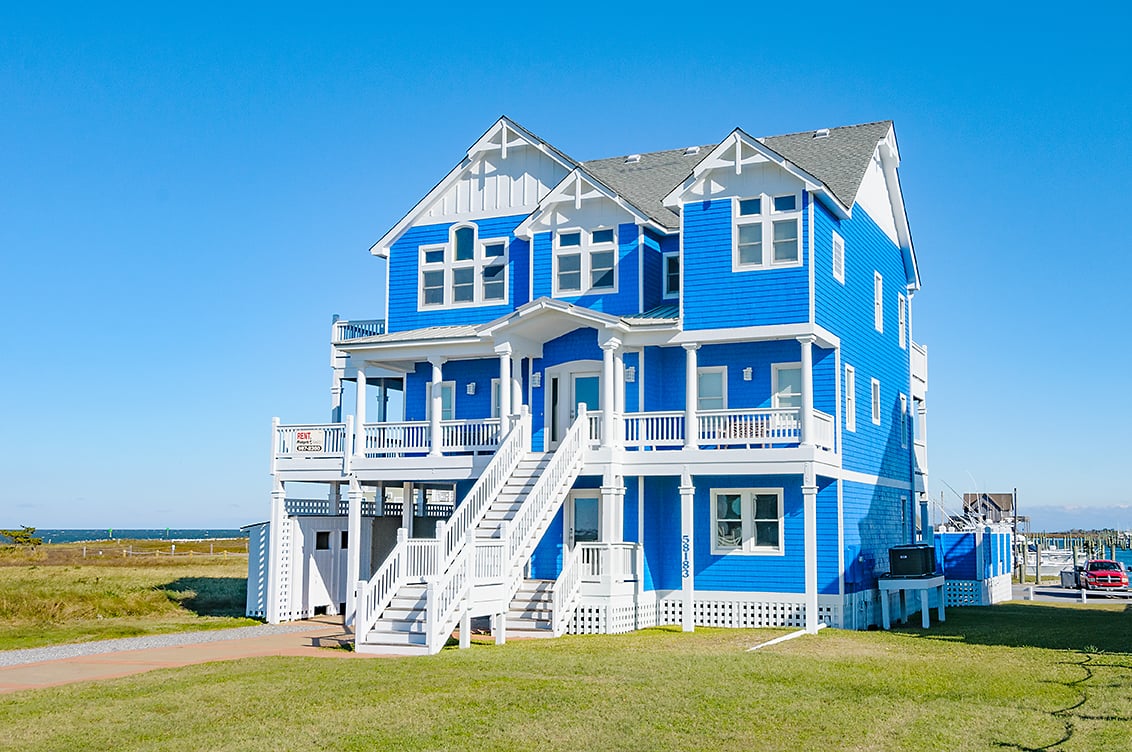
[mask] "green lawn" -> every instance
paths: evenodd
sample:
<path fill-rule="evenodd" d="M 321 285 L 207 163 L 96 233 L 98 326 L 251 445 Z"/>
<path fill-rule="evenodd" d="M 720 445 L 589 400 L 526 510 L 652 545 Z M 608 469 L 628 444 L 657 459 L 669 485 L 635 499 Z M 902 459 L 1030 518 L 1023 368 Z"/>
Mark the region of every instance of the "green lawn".
<path fill-rule="evenodd" d="M 0 650 L 121 637 L 246 625 L 259 623 L 245 618 L 247 556 L 144 557 L 124 556 L 120 546 L 112 553 L 108 545 L 99 557 L 99 548 L 91 547 L 86 558 L 81 557 L 81 546 L 45 546 L 33 556 L 10 553 L 0 558 Z"/>
<path fill-rule="evenodd" d="M 0 695 L 0 749 L 39 750 L 290 750 L 294 749 L 399 750 L 984 750 L 1001 749 L 1128 750 L 1132 734 L 1132 610 L 1112 603 L 1075 607 L 1028 603 L 950 610 L 947 623 L 927 631 L 859 632 L 828 630 L 751 653 L 745 649 L 785 631 L 700 629 L 689 635 L 671 627 L 618 636 L 583 636 L 446 650 L 434 657 L 390 659 L 275 658 L 212 664 L 151 673 L 114 681 Z"/>

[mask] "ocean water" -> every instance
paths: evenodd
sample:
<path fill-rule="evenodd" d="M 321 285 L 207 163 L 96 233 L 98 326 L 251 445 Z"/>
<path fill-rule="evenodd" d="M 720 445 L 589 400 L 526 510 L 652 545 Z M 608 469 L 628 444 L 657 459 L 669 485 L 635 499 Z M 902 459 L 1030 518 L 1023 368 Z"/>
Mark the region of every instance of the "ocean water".
<path fill-rule="evenodd" d="M 45 543 L 59 543 L 93 541 L 104 541 L 114 539 L 155 540 L 167 540 L 174 541 L 248 537 L 247 533 L 238 529 L 187 529 L 177 528 L 155 529 L 132 529 L 102 528 L 100 529 L 37 529 L 35 535 L 42 538 Z"/>

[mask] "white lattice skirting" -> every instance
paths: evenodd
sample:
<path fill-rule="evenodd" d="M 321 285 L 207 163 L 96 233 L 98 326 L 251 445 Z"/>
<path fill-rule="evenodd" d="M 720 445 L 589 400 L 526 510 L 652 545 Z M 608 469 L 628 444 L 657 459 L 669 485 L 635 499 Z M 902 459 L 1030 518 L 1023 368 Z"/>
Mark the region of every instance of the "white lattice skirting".
<path fill-rule="evenodd" d="M 1012 599 L 1011 574 L 1004 574 L 985 580 L 948 580 L 946 584 L 946 606 L 984 606 L 1006 601 Z"/>
<path fill-rule="evenodd" d="M 786 627 L 803 628 L 805 624 L 805 600 L 784 600 L 780 594 L 772 594 L 768 599 L 749 599 L 721 597 L 714 593 L 712 597 L 697 598 L 693 605 L 695 626 L 734 628 Z M 656 600 L 644 599 L 638 604 L 616 602 L 580 605 L 576 611 L 568 629 L 571 634 L 617 634 L 664 624 L 681 624 L 683 619 L 683 602 L 678 594 Z M 843 607 L 840 597 L 819 597 L 819 620 L 830 626 L 841 627 Z"/>

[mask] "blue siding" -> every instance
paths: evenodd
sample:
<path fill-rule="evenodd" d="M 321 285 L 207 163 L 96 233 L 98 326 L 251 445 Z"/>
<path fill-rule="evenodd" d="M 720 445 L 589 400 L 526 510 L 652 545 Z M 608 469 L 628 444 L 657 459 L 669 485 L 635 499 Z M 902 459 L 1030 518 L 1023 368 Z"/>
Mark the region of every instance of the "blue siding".
<path fill-rule="evenodd" d="M 809 322 L 809 285 L 807 264 L 808 244 L 805 239 L 807 211 L 803 211 L 803 230 L 801 237 L 803 264 L 797 267 L 732 272 L 732 201 L 726 199 L 684 204 L 683 282 L 684 286 L 683 299 L 684 325 L 687 330 L 745 326 Z M 807 204 L 803 194 L 803 208 Z"/>
<path fill-rule="evenodd" d="M 618 225 L 617 292 L 607 294 L 593 294 L 577 296 L 558 296 L 561 300 L 587 308 L 616 315 L 627 315 L 641 312 L 639 281 L 640 230 L 635 224 L 627 223 Z M 534 235 L 535 297 L 553 297 L 553 262 L 552 233 L 547 232 Z"/>
<path fill-rule="evenodd" d="M 532 365 L 534 372 L 542 372 L 548 367 L 578 360 L 602 360 L 602 353 L 597 343 L 597 330 L 589 328 L 580 328 L 559 337 L 544 344 L 543 349 L 543 357 L 534 359 Z M 546 425 L 546 417 L 545 413 L 548 391 L 551 387 L 549 378 L 543 376 L 540 387 L 532 389 L 532 403 L 530 407 L 533 433 L 532 446 L 537 448 L 544 446 L 544 429 Z"/>
<path fill-rule="evenodd" d="M 679 239 L 678 235 L 662 236 L 650 229 L 644 229 L 643 237 L 644 298 L 642 302 L 642 310 L 648 311 L 664 302 L 674 302 L 663 300 L 663 277 L 662 254 L 669 251 L 679 250 Z"/>
<path fill-rule="evenodd" d="M 645 575 L 644 586 L 646 590 L 674 590 L 681 588 L 680 569 L 680 520 L 679 477 L 645 477 Z"/>
<path fill-rule="evenodd" d="M 489 418 L 491 414 L 491 380 L 499 377 L 499 361 L 494 358 L 473 360 L 449 361 L 442 366 L 443 381 L 455 381 L 454 393 L 455 419 Z M 430 363 L 417 363 L 414 371 L 406 375 L 405 398 L 405 420 L 426 420 L 427 385 L 432 379 L 432 368 Z M 468 383 L 476 383 L 474 396 L 466 393 Z"/>
<path fill-rule="evenodd" d="M 851 593 L 875 588 L 877 576 L 888 571 L 888 547 L 907 542 L 905 527 L 906 507 L 901 505 L 900 498 L 910 496 L 908 491 L 847 481 L 842 481 L 845 568 L 846 592 Z"/>
<path fill-rule="evenodd" d="M 838 221 L 819 202 L 815 206 L 815 284 L 817 295 L 815 316 L 818 323 L 841 338 L 842 364 L 853 366 L 856 374 L 856 432 L 844 431 L 845 417 L 843 412 L 843 465 L 850 470 L 911 482 L 911 442 L 902 448 L 900 435 L 899 394 L 907 395 L 909 404 L 910 353 L 899 347 L 897 296 L 907 291 L 902 253 L 859 205 L 854 207 L 852 220 Z M 835 228 L 845 241 L 845 285 L 838 282 L 832 277 L 832 233 Z M 883 276 L 883 333 L 876 331 L 874 321 L 874 270 Z M 874 425 L 871 420 L 871 381 L 874 377 L 879 380 L 881 389 L 881 426 Z M 841 408 L 844 412 L 844 394 Z"/>
<path fill-rule="evenodd" d="M 476 220 L 479 239 L 504 238 L 509 239 L 508 284 L 508 303 L 504 305 L 488 305 L 450 309 L 418 310 L 419 266 L 420 246 L 448 243 L 450 223 L 411 227 L 391 246 L 388 271 L 389 289 L 389 317 L 386 328 L 391 332 L 441 325 L 486 323 L 506 314 L 528 301 L 529 244 L 513 237 L 513 230 L 525 217 L 525 215 Z"/>
<path fill-rule="evenodd" d="M 564 509 L 560 509 L 534 551 L 531 560 L 531 576 L 535 579 L 556 579 L 561 571 L 564 534 Z"/>
<path fill-rule="evenodd" d="M 641 377 L 640 372 L 640 360 L 639 353 L 635 352 L 626 352 L 623 357 L 623 361 L 625 369 L 632 367 L 636 372 L 635 381 L 631 383 L 626 381 L 623 385 L 625 392 L 625 412 L 638 412 L 640 403 L 638 389 Z"/>

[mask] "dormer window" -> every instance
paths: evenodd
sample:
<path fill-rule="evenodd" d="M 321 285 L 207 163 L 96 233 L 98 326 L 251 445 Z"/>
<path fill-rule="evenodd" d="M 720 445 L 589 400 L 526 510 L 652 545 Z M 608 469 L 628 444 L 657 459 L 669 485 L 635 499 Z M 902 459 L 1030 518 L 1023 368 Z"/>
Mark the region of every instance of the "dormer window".
<path fill-rule="evenodd" d="M 460 225 L 451 228 L 448 244 L 424 246 L 420 247 L 420 275 L 419 308 L 464 307 L 507 301 L 507 238 L 479 239 L 476 225 Z"/>
<path fill-rule="evenodd" d="M 733 270 L 737 271 L 785 266 L 795 266 L 801 264 L 800 241 L 800 201 L 798 193 L 737 198 L 734 203 L 733 252 Z"/>
<path fill-rule="evenodd" d="M 608 293 L 616 291 L 616 234 L 614 228 L 597 228 L 592 230 L 570 229 L 555 233 L 554 250 L 555 276 L 555 296 L 569 297 L 595 293 Z"/>
<path fill-rule="evenodd" d="M 663 254 L 663 267 L 664 297 L 667 299 L 678 298 L 680 287 L 680 260 L 678 251 L 672 251 Z"/>

